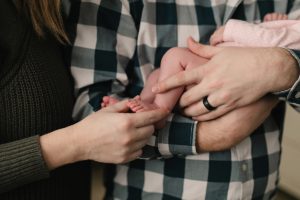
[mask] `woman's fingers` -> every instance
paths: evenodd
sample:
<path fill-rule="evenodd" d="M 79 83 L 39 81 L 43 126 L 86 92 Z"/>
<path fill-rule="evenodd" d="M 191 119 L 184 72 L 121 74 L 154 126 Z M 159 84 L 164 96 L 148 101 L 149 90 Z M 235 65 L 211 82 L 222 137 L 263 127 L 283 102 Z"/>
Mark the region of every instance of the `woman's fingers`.
<path fill-rule="evenodd" d="M 141 112 L 132 114 L 127 114 L 129 118 L 134 124 L 135 127 L 142 127 L 150 125 L 152 125 L 162 119 L 168 116 L 169 113 L 170 112 L 164 109 L 157 109 L 155 110 L 148 111 L 144 112 Z"/>
<path fill-rule="evenodd" d="M 135 136 L 134 141 L 138 141 L 145 140 L 147 141 L 152 134 L 153 136 L 153 134 L 155 130 L 154 126 L 152 125 L 148 125 L 150 126 L 145 126 L 137 129 L 137 134 Z"/>
<path fill-rule="evenodd" d="M 142 151 L 140 148 L 139 150 L 134 152 L 128 156 L 128 158 L 122 163 L 126 163 L 137 159 L 142 155 Z"/>
<path fill-rule="evenodd" d="M 141 149 L 145 146 L 146 146 L 147 142 L 148 144 L 149 139 L 150 138 L 138 141 L 130 146 L 132 147 L 131 151 L 132 150 L 131 152 L 135 152 Z"/>

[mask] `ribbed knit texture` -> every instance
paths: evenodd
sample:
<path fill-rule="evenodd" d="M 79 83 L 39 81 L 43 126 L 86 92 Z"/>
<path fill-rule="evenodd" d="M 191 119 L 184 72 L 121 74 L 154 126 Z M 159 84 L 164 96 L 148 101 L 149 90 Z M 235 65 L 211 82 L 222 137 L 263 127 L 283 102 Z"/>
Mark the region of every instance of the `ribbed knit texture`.
<path fill-rule="evenodd" d="M 50 39 L 46 40 L 37 37 L 34 33 L 31 27 L 24 18 L 19 16 L 11 0 L 0 0 L 0 102 L 0 200 L 48 200 L 89 199 L 90 176 L 88 163 L 81 163 L 60 168 L 50 173 L 47 168 L 42 155 L 39 140 L 39 135 L 45 134 L 57 129 L 68 126 L 72 123 L 71 116 L 73 104 L 72 86 L 69 72 L 63 63 L 62 54 L 61 50 L 56 41 Z"/>
<path fill-rule="evenodd" d="M 0 187 L 2 192 L 16 186 L 24 184 L 33 180 L 37 180 L 48 176 L 48 171 L 45 166 L 40 151 L 40 147 L 38 144 L 38 136 L 31 137 L 20 140 L 10 143 L 0 145 Z"/>

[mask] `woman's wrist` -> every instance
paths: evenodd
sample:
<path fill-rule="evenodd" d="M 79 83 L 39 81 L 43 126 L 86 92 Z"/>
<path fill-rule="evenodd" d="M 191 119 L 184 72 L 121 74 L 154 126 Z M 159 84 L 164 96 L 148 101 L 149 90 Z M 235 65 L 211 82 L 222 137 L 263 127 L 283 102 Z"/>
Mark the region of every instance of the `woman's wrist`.
<path fill-rule="evenodd" d="M 52 170 L 61 166 L 79 161 L 84 160 L 81 144 L 79 135 L 76 133 L 74 125 L 68 127 L 54 131 L 40 137 L 41 150 L 45 161 L 49 169 Z"/>

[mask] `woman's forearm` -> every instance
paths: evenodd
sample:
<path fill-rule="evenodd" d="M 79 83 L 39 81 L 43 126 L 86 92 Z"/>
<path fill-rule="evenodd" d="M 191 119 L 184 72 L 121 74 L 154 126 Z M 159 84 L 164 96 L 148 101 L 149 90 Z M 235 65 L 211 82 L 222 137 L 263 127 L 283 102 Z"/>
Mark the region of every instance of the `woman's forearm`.
<path fill-rule="evenodd" d="M 81 121 L 68 127 L 57 130 L 41 136 L 35 136 L 5 144 L 0 144 L 0 193 L 8 191 L 17 187 L 49 177 L 49 171 L 64 165 L 84 160 L 92 160 L 105 163 L 126 163 L 139 157 L 142 153 L 141 149 L 145 146 L 152 135 L 154 131 L 154 124 L 169 115 L 165 110 L 161 109 L 138 113 L 122 113 L 128 111 L 127 101 L 122 101 L 92 114 Z"/>
<path fill-rule="evenodd" d="M 197 152 L 201 152 L 220 151 L 228 149 L 236 145 L 251 134 L 256 128 L 260 126 L 269 115 L 272 110 L 278 102 L 277 98 L 268 96 L 260 100 L 247 106 L 234 110 L 227 114 L 217 119 L 198 123 L 197 140 Z"/>
<path fill-rule="evenodd" d="M 73 130 L 74 129 L 73 125 L 65 128 L 57 130 L 42 136 L 40 138 L 41 149 L 45 162 L 50 170 L 54 169 L 61 166 L 79 161 L 82 159 L 80 155 L 81 155 L 80 150 L 80 141 Z"/>
<path fill-rule="evenodd" d="M 39 136 L 31 136 L 33 137 L 26 138 L 11 142 L 2 144 L 0 146 L 0 194 L 25 184 L 40 180 L 49 177 L 49 171 L 45 163 L 41 152 L 39 140 Z"/>
<path fill-rule="evenodd" d="M 153 124 L 169 115 L 165 110 L 161 109 L 137 113 L 118 113 L 121 112 L 126 112 L 128 108 L 126 100 L 103 109 L 90 115 L 81 121 L 69 127 L 52 132 L 41 137 L 40 142 L 43 155 L 49 169 L 51 170 L 63 165 L 83 160 L 93 160 L 98 162 L 111 163 L 121 163 L 128 162 L 137 158 L 142 153 L 141 150 L 146 144 L 154 132 L 154 128 Z"/>

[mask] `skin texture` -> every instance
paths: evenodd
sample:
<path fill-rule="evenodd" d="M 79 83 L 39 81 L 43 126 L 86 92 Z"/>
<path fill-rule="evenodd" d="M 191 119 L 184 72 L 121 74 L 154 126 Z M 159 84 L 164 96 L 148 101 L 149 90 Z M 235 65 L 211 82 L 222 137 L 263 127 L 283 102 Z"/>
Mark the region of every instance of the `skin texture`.
<path fill-rule="evenodd" d="M 48 134 L 41 136 L 40 141 L 43 155 L 49 169 L 54 169 L 60 166 L 71 163 L 84 160 L 90 160 L 107 163 L 124 163 L 135 159 L 142 154 L 141 148 L 144 147 L 147 142 L 154 132 L 154 128 L 153 124 L 160 120 L 169 114 L 164 109 L 160 109 L 139 113 L 124 113 L 128 111 L 127 101 L 125 100 L 108 107 L 90 115 L 78 123 L 63 129 L 58 130 Z"/>
<path fill-rule="evenodd" d="M 229 149 L 238 144 L 244 139 L 248 136 L 258 127 L 262 124 L 264 120 L 268 117 L 273 108 L 275 107 L 278 102 L 277 98 L 270 96 L 266 96 L 260 100 L 244 107 L 239 108 L 228 113 L 224 115 L 219 118 L 209 121 L 199 122 L 197 128 L 197 137 L 196 144 L 197 152 L 205 152 L 220 151 L 224 150 Z M 246 123 L 236 123 L 239 122 L 248 122 Z"/>
<path fill-rule="evenodd" d="M 198 55 L 211 60 L 208 64 L 205 69 L 199 67 L 200 70 L 188 74 L 182 73 L 176 75 L 169 79 L 160 83 L 152 90 L 156 92 L 162 92 L 184 85 L 192 84 L 193 86 L 188 88 L 180 101 L 184 114 L 198 120 L 207 120 L 217 118 L 210 121 L 199 122 L 197 128 L 197 140 L 196 144 L 198 152 L 225 150 L 239 143 L 261 124 L 267 117 L 277 102 L 276 98 L 268 96 L 263 98 L 268 92 L 272 92 L 287 89 L 294 83 L 298 76 L 297 65 L 294 59 L 284 50 L 276 48 L 225 48 L 210 47 L 198 44 L 189 39 L 189 47 L 191 51 Z M 215 92 L 215 99 L 227 100 L 219 104 L 224 107 L 215 112 L 208 113 L 201 101 L 205 94 L 197 92 L 204 89 L 206 87 L 209 89 L 205 92 Z M 125 150 L 114 155 L 119 162 L 124 162 L 133 159 L 140 154 L 139 150 L 141 146 L 145 144 L 143 140 L 137 144 L 137 148 L 126 147 L 130 140 L 124 140 L 128 142 L 120 144 Z M 94 151 L 79 151 L 86 152 L 81 160 L 87 158 L 104 160 L 110 162 L 111 157 L 96 157 L 97 153 L 86 153 Z M 245 59 L 256 62 L 250 62 L 243 69 L 238 69 L 243 64 Z M 237 93 L 242 93 L 235 99 L 229 99 Z M 242 81 L 241 86 L 233 84 L 236 81 Z M 241 73 L 248 75 L 246 78 L 241 79 Z M 278 81 L 277 77 L 285 77 L 285 80 Z M 236 61 L 224 64 L 223 60 Z M 240 123 L 236 123 L 236 121 L 247 121 L 247 124 Z M 260 70 L 256 66 L 266 66 Z M 256 77 L 261 73 L 264 77 Z M 225 85 L 229 83 L 227 88 L 221 86 Z M 248 71 L 244 72 L 245 68 L 249 68 Z M 275 66 L 272 70 L 269 66 Z M 217 103 L 214 101 L 209 99 L 210 102 Z M 109 99 L 105 104 L 109 105 Z M 229 76 L 233 73 L 233 78 Z M 233 94 L 228 92 L 233 90 Z M 243 99 L 244 94 L 247 98 Z M 221 65 L 225 67 L 216 67 Z M 249 73 L 253 71 L 258 73 Z M 218 80 L 216 83 L 212 80 Z M 113 144 L 108 141 L 107 144 Z M 272 59 L 275 57 L 279 59 Z M 77 158 L 72 160 L 79 160 Z M 77 154 L 82 155 L 82 153 Z"/>
<path fill-rule="evenodd" d="M 153 89 L 154 92 L 164 92 L 182 85 L 196 84 L 183 94 L 179 102 L 180 106 L 184 108 L 184 114 L 200 121 L 210 120 L 219 117 L 224 114 L 237 108 L 245 106 L 260 99 L 268 93 L 281 91 L 291 88 L 299 76 L 299 70 L 296 60 L 289 54 L 287 50 L 280 48 L 264 48 L 230 47 L 220 47 L 208 46 L 197 43 L 190 38 L 188 42 L 189 49 L 196 54 L 205 58 L 210 59 L 206 64 L 188 71 L 181 72 L 157 84 Z M 209 112 L 204 106 L 202 100 L 206 96 L 208 96 L 208 100 L 212 106 L 217 107 L 216 110 Z"/>
<path fill-rule="evenodd" d="M 224 42 L 223 36 L 224 34 L 225 26 L 222 26 L 218 28 L 213 34 L 210 39 L 210 44 L 213 46 L 215 46 L 219 44 Z"/>

